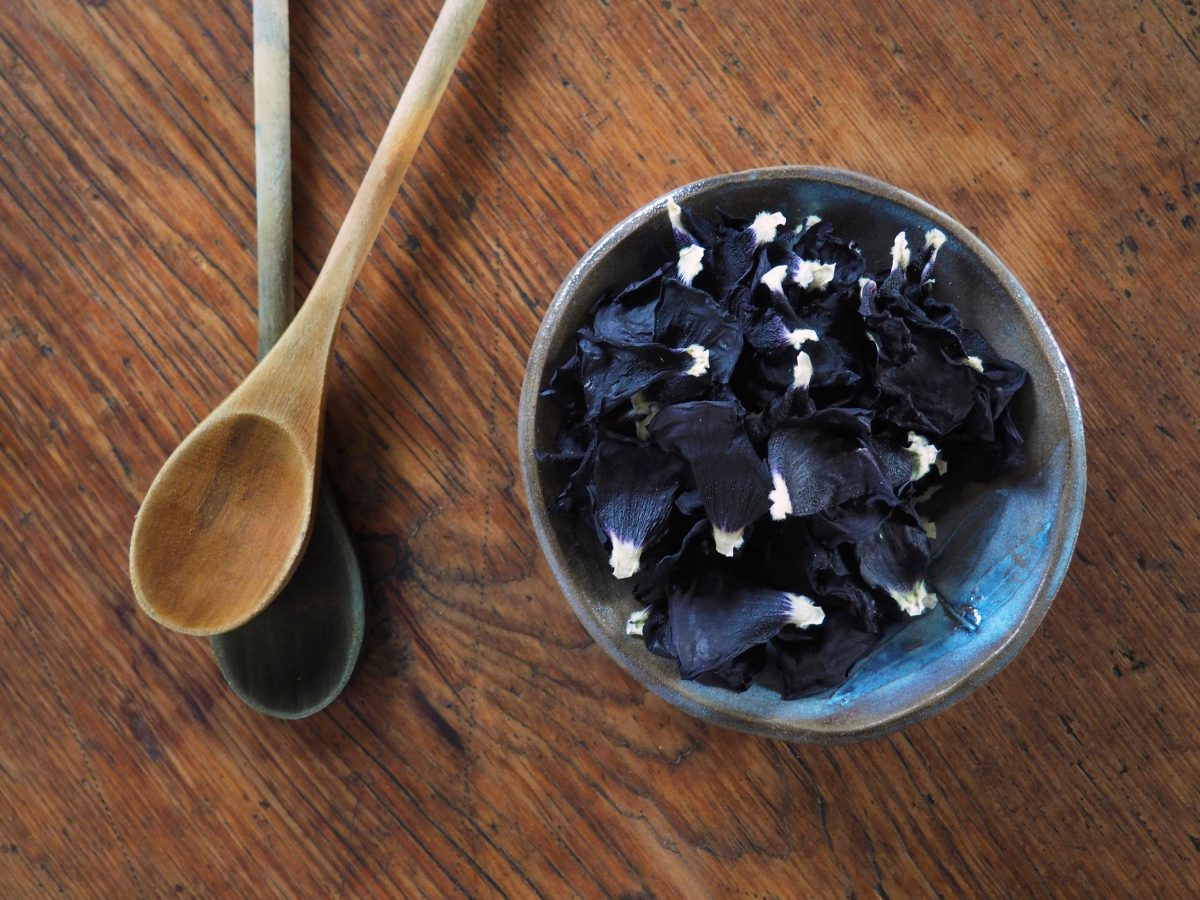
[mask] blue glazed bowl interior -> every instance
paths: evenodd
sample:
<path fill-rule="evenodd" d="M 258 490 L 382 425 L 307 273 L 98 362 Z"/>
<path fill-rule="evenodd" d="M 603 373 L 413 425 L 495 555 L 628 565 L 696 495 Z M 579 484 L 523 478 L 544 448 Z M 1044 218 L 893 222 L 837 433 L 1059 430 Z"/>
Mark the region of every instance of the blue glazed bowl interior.
<path fill-rule="evenodd" d="M 1027 368 L 1030 382 L 1017 397 L 1014 413 L 1027 442 L 1027 463 L 996 484 L 974 485 L 929 507 L 937 528 L 930 580 L 942 599 L 939 607 L 911 621 L 860 662 L 844 685 L 819 697 L 784 702 L 770 685 L 757 684 L 744 694 L 681 680 L 673 663 L 651 655 L 639 639 L 625 636 L 625 620 L 636 605 L 626 584 L 611 579 L 604 552 L 590 528 L 549 510 L 563 483 L 563 472 L 537 462 L 536 452 L 550 449 L 560 421 L 556 407 L 537 395 L 567 355 L 593 301 L 604 291 L 648 273 L 675 253 L 663 197 L 647 205 L 616 227 L 583 257 L 552 303 L 534 345 L 522 397 L 520 449 L 530 507 L 543 549 L 566 595 L 592 636 L 629 672 L 666 699 L 689 712 L 730 727 L 793 740 L 846 741 L 883 733 L 932 714 L 978 686 L 1011 659 L 1041 621 L 1066 570 L 1082 513 L 1084 478 L 1083 434 L 1077 397 L 1061 353 L 1026 293 L 1002 265 L 967 229 L 936 209 L 882 182 L 839 170 L 787 167 L 718 177 L 678 189 L 670 195 L 703 216 L 721 211 L 748 218 L 763 210 L 781 210 L 792 224 L 813 213 L 833 223 L 838 233 L 857 240 L 875 269 L 885 262 L 894 235 L 903 228 L 917 242 L 928 228 L 939 227 L 949 238 L 938 256 L 934 293 L 957 304 L 966 323 L 982 332 L 998 352 Z M 974 623 L 970 609 L 979 611 L 979 625 L 971 631 L 959 619 Z"/>

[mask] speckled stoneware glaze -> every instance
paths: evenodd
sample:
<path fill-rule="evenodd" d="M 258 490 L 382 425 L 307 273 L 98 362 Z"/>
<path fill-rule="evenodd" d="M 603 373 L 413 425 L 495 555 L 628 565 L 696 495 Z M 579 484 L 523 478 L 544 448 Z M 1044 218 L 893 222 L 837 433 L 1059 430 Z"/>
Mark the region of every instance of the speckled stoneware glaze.
<path fill-rule="evenodd" d="M 877 736 L 917 722 L 963 698 L 1007 664 L 1038 627 L 1065 575 L 1081 520 L 1085 486 L 1084 434 L 1077 395 L 1066 363 L 1045 322 L 1017 280 L 969 230 L 944 213 L 891 185 L 852 172 L 814 167 L 778 167 L 714 177 L 679 188 L 669 195 L 704 216 L 719 209 L 741 217 L 780 209 L 793 224 L 812 213 L 832 222 L 839 233 L 856 239 L 875 267 L 886 261 L 894 235 L 904 228 L 915 242 L 931 227 L 939 227 L 948 238 L 938 257 L 934 293 L 957 304 L 966 323 L 982 332 L 1000 353 L 1029 369 L 1030 381 L 1015 402 L 1016 419 L 1027 439 L 1028 463 L 996 484 L 974 486 L 932 510 L 938 530 L 930 579 L 943 600 L 939 607 L 912 621 L 858 663 L 845 685 L 818 697 L 784 702 L 772 688 L 757 685 L 741 694 L 680 679 L 675 664 L 650 654 L 639 639 L 625 635 L 625 621 L 636 606 L 628 583 L 614 580 L 593 530 L 549 509 L 564 483 L 565 473 L 538 462 L 537 453 L 550 448 L 560 423 L 556 405 L 538 396 L 555 368 L 568 358 L 576 331 L 599 294 L 644 275 L 675 254 L 664 196 L 642 207 L 602 237 L 570 272 L 551 304 L 532 347 L 520 400 L 519 447 L 528 503 L 539 540 L 563 592 L 596 642 L 631 675 L 681 710 L 724 726 L 786 740 L 835 743 Z M 982 623 L 972 632 L 961 626 L 949 610 L 967 606 L 978 609 Z"/>

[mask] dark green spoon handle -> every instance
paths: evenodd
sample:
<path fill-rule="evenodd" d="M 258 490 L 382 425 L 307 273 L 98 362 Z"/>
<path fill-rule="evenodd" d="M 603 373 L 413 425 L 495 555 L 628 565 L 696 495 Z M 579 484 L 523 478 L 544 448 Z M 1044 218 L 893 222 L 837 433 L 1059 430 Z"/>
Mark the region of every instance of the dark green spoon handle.
<path fill-rule="evenodd" d="M 292 197 L 289 70 L 290 58 L 288 0 L 255 0 L 253 7 L 253 48 L 255 128 L 259 323 L 258 355 L 260 359 L 273 347 L 294 315 Z"/>

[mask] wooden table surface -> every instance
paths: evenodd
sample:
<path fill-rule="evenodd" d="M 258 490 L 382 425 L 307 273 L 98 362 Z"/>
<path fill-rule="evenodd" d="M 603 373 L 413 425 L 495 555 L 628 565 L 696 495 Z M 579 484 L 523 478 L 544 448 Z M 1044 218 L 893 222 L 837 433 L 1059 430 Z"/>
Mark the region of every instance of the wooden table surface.
<path fill-rule="evenodd" d="M 1191 0 L 875 4 L 829 0 L 493 0 L 482 19 L 353 297 L 338 340 L 327 437 L 330 468 L 368 572 L 370 619 L 363 660 L 344 697 L 322 715 L 293 724 L 252 713 L 226 690 L 207 643 L 161 630 L 136 610 L 128 581 L 127 542 L 136 507 L 168 452 L 253 366 L 256 328 L 250 2 L 147 3 L 130 0 L 3 0 L 0 12 L 0 896 L 620 895 L 625 897 L 1194 896 L 1200 889 L 1200 603 L 1198 279 L 1200 275 L 1200 11 Z M 834 749 L 787 745 L 705 726 L 646 693 L 594 646 L 558 592 L 531 534 L 515 462 L 516 397 L 528 348 L 555 288 L 581 252 L 628 211 L 669 188 L 713 173 L 778 163 L 821 163 L 864 171 L 913 191 L 967 223 L 1006 261 L 1039 304 L 1073 367 L 1084 402 L 1090 457 L 1088 508 L 1073 565 L 1044 625 L 1008 669 L 952 710 L 890 738 Z M 298 288 L 311 284 L 437 11 L 436 0 L 302 0 L 293 4 L 293 98 Z"/>

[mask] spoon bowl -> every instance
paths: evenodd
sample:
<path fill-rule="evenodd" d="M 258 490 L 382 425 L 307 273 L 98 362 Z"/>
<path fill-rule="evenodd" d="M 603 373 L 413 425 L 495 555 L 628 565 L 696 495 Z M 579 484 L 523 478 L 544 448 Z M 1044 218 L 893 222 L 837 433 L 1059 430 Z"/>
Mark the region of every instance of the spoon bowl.
<path fill-rule="evenodd" d="M 246 411 L 213 416 L 176 449 L 156 478 L 136 518 L 131 545 L 131 580 L 140 605 L 153 618 L 183 633 L 206 635 L 243 624 L 261 610 L 263 598 L 272 598 L 292 574 L 304 549 L 313 505 L 313 472 L 306 456 L 290 431 L 264 416 Z M 154 540 L 144 533 L 148 523 L 154 529 Z"/>

